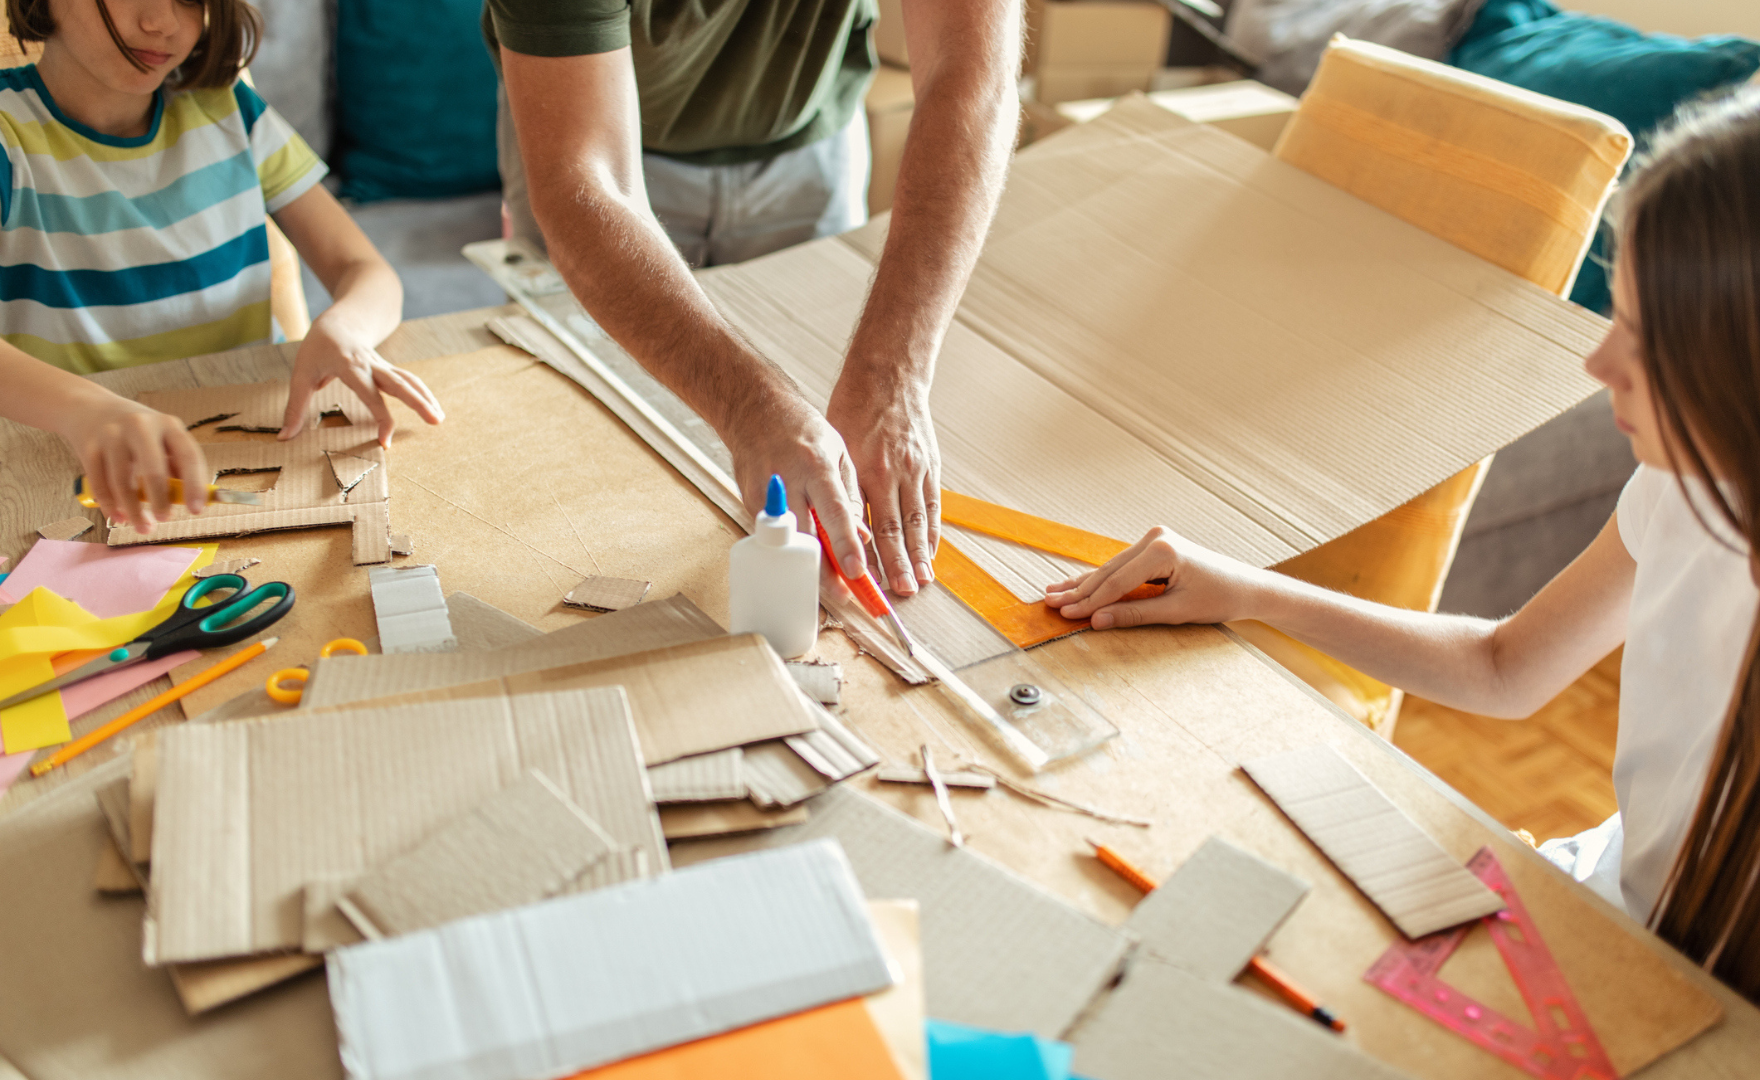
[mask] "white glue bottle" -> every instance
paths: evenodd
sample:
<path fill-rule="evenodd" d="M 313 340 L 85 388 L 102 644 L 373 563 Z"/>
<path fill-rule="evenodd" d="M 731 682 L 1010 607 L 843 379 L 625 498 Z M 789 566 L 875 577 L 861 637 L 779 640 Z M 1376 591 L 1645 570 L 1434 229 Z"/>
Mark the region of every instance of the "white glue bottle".
<path fill-rule="evenodd" d="M 797 531 L 796 517 L 788 508 L 786 489 L 780 476 L 773 475 L 769 483 L 765 510 L 757 516 L 754 534 L 735 543 L 730 554 L 730 628 L 732 633 L 761 633 L 780 656 L 790 659 L 807 653 L 815 644 L 818 626 L 820 544 L 816 538 Z"/>

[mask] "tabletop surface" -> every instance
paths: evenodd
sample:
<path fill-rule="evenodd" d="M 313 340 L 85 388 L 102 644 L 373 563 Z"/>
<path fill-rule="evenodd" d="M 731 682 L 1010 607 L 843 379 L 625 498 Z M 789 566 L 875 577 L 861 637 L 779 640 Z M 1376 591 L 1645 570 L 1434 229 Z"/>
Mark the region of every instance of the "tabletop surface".
<path fill-rule="evenodd" d="M 1492 843 L 1531 908 L 1588 913 L 1601 942 L 1573 924 L 1547 930 L 1555 954 L 1585 966 L 1572 981 L 1586 1000 L 1619 982 L 1621 957 L 1659 955 L 1724 1008 L 1722 1023 L 1645 1069 L 1644 1076 L 1740 1076 L 1760 1054 L 1760 1013 L 1579 885 L 1574 885 L 1446 785 L 1226 631 L 1208 626 L 1075 634 L 1033 652 L 1122 732 L 1098 751 L 1026 780 L 1061 796 L 1155 822 L 1145 830 L 1054 810 L 1002 791 L 954 793 L 954 808 L 972 847 L 1104 921 L 1121 923 L 1140 896 L 1092 858 L 1083 837 L 1100 839 L 1161 880 L 1212 834 L 1228 839 L 1313 884 L 1313 891 L 1268 943 L 1267 955 L 1353 1023 L 1345 1039 L 1417 1077 L 1524 1076 L 1438 1028 L 1362 981 L 1362 974 L 1396 936 L 1390 924 L 1256 789 L 1237 767 L 1242 760 L 1314 743 L 1333 745 L 1459 859 Z M 390 455 L 392 532 L 410 534 L 416 551 L 402 563 L 434 563 L 446 592 L 467 591 L 546 631 L 592 617 L 559 601 L 589 573 L 651 580 L 654 598 L 682 592 L 725 626 L 727 612 L 726 557 L 741 532 L 593 398 L 523 352 L 498 344 L 483 328 L 488 318 L 517 311 L 512 305 L 406 322 L 379 351 L 428 379 L 448 412 L 444 426 L 427 429 L 399 406 L 400 430 Z M 262 683 L 268 671 L 307 659 L 298 650 L 337 636 L 370 636 L 374 629 L 365 568 L 352 565 L 347 528 L 324 528 L 221 540 L 221 555 L 261 558 L 252 580 L 288 579 L 301 597 L 277 656 L 260 658 L 220 685 L 221 698 Z M 908 687 L 836 631 L 826 630 L 813 655 L 844 665 L 844 719 L 890 763 L 916 763 L 919 747 L 1010 770 L 933 687 Z M 41 525 L 82 511 L 67 493 L 77 463 L 57 438 L 0 420 L 0 554 L 20 557 Z M 99 375 L 96 380 L 123 394 L 286 378 L 294 346 L 265 346 Z M 39 780 L 22 779 L 0 798 L 1 816 L 129 748 L 124 737 Z M 1486 1003 L 1525 1016 L 1512 987 L 1496 987 L 1494 951 L 1464 947 L 1447 972 L 1465 986 L 1484 974 Z M 928 789 L 850 780 L 938 831 L 945 828 Z M 75 722 L 76 737 L 170 685 L 162 679 Z M 173 707 L 142 723 L 136 732 L 182 719 Z"/>

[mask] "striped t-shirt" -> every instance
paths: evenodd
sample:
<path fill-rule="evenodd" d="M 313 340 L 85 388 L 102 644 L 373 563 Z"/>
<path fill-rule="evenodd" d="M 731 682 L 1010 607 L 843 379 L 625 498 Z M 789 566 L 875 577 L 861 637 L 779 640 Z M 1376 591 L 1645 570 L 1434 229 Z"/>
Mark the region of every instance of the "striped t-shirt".
<path fill-rule="evenodd" d="M 142 137 L 105 136 L 67 116 L 58 108 L 33 65 L 0 72 L 0 337 L 37 358 L 82 374 L 274 341 L 279 335 L 271 319 L 266 215 L 288 205 L 322 179 L 328 169 L 282 118 L 241 80 L 232 87 L 157 93 L 149 131 Z"/>

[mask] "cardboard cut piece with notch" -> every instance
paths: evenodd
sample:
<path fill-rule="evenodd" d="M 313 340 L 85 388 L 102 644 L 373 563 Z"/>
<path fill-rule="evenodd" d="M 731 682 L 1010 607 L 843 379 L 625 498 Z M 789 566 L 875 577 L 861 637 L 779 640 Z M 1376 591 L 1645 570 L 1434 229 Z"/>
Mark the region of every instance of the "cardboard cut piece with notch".
<path fill-rule="evenodd" d="M 408 704 L 543 693 L 592 687 L 620 686 L 626 691 L 646 764 L 653 765 L 758 741 L 806 733 L 819 727 L 814 705 L 803 698 L 775 653 L 760 634 L 724 636 L 597 661 L 531 671 L 475 682 L 370 699 L 375 704 Z M 441 672 L 440 679 L 452 684 L 456 676 Z"/>
<path fill-rule="evenodd" d="M 71 517 L 41 526 L 36 532 L 45 539 L 60 541 L 71 541 L 93 527 L 92 522 L 84 517 Z"/>
<path fill-rule="evenodd" d="M 1139 935 L 1147 952 L 1203 978 L 1226 982 L 1236 977 L 1307 893 L 1311 886 L 1218 837 L 1211 837 L 1170 877 L 1135 906 L 1124 928 Z"/>
<path fill-rule="evenodd" d="M 313 879 L 358 875 L 414 847 L 430 833 L 535 768 L 563 780 L 565 792 L 623 847 L 642 849 L 655 869 L 669 866 L 623 693 L 615 687 L 595 690 L 308 714 L 166 729 L 161 736 L 149 908 L 142 953 L 149 964 L 208 959 L 298 948 L 303 938 L 303 888 Z"/>
<path fill-rule="evenodd" d="M 667 763 L 649 767 L 647 771 L 652 794 L 656 804 L 722 801 L 743 798 L 746 793 L 742 748 L 734 747 L 726 750 L 676 759 Z"/>
<path fill-rule="evenodd" d="M 1074 1072 L 1116 1080 L 1157 1080 L 1174 1075 L 1201 1080 L 1261 1080 L 1298 1076 L 1308 1080 L 1400 1080 L 1405 1074 L 1374 1059 L 1297 1012 L 1234 984 L 1207 979 L 1150 955 L 1134 961 L 1121 984 L 1069 1038 L 1075 1047 Z"/>
<path fill-rule="evenodd" d="M 969 849 L 949 847 L 944 837 L 914 820 L 846 786 L 837 787 L 809 803 L 813 815 L 805 825 L 676 848 L 674 855 L 680 866 L 735 851 L 771 848 L 828 836 L 840 841 L 867 896 L 916 899 L 920 902 L 928 1015 L 971 1026 L 1008 1031 L 1026 1031 L 1057 1039 L 1117 972 L 1134 940 L 1128 933 L 1109 927 Z"/>
<path fill-rule="evenodd" d="M 338 899 L 338 906 L 351 924 L 370 940 L 432 927 L 464 917 L 520 906 L 559 894 L 617 848 L 616 842 L 542 772 L 532 768 L 522 779 L 490 796 L 475 808 L 434 832 L 414 848 L 369 872 Z"/>
<path fill-rule="evenodd" d="M 320 659 L 313 665 L 301 707 L 316 708 L 343 705 L 416 691 L 428 691 L 554 667 L 594 661 L 720 637 L 726 632 L 683 594 L 589 620 L 530 640 L 515 641 L 482 654 L 345 656 Z"/>
<path fill-rule="evenodd" d="M 389 485 L 385 451 L 377 442 L 377 428 L 370 416 L 341 427 L 312 425 L 289 441 L 265 439 L 204 443 L 203 450 L 223 487 L 226 474 L 276 472 L 274 486 L 263 492 L 261 505 L 211 504 L 199 517 L 175 506 L 171 520 L 158 525 L 151 534 L 141 534 L 126 523 L 111 524 L 105 541 L 112 546 L 183 539 L 249 535 L 256 532 L 346 524 L 353 527 L 353 560 L 357 565 L 384 563 L 390 558 Z M 195 430 L 210 422 L 250 431 L 277 431 L 287 394 L 286 381 L 142 393 L 141 403 L 181 418 Z M 346 455 L 367 467 L 346 490 L 340 490 L 332 459 Z M 334 407 L 351 420 L 364 409 L 346 389 Z"/>
<path fill-rule="evenodd" d="M 475 917 L 434 929 L 335 951 L 326 961 L 344 1068 L 354 1080 L 514 1080 L 599 1065 L 883 989 L 895 981 L 847 860 L 834 842 L 825 841 L 712 862 L 661 877 Z"/>
<path fill-rule="evenodd" d="M 1447 852 L 1346 759 L 1329 746 L 1319 744 L 1243 763 L 1242 769 L 1322 852 L 1409 938 L 1418 938 L 1504 909 L 1504 902 Z"/>
<path fill-rule="evenodd" d="M 1101 118 L 1026 149 L 1016 158 L 996 222 L 943 346 L 931 399 L 947 488 L 1128 542 L 1170 520 L 1191 540 L 1258 566 L 1272 566 L 1394 509 L 1587 396 L 1594 388 L 1580 364 L 1605 330 L 1606 322 L 1252 147 L 1137 98 L 1126 98 Z M 697 275 L 720 311 L 824 405 L 872 275 L 883 224 Z M 957 549 L 1011 589 L 1042 588 L 1052 569 L 1018 544 L 970 535 Z"/>

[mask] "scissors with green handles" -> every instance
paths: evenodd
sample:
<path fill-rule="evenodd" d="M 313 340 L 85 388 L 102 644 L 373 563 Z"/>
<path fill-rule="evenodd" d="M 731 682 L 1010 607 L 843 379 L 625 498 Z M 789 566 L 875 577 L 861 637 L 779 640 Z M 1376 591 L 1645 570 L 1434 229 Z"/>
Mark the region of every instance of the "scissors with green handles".
<path fill-rule="evenodd" d="M 155 659 L 186 650 L 203 650 L 233 644 L 263 631 L 290 611 L 295 601 L 293 586 L 283 581 L 269 582 L 252 589 L 245 578 L 236 574 L 218 574 L 198 580 L 183 596 L 172 615 L 132 640 L 52 679 L 0 701 L 1 710 L 92 677 L 145 660 Z M 213 592 L 231 589 L 231 595 L 198 608 L 197 604 Z M 250 615 L 255 608 L 269 600 L 275 601 L 267 610 Z"/>

